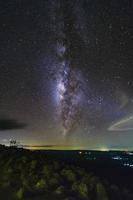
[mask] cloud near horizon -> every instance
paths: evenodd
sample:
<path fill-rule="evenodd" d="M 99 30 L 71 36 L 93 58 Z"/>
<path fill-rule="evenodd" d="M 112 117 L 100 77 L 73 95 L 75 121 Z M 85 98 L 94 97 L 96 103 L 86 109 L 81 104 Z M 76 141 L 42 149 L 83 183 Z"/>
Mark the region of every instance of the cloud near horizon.
<path fill-rule="evenodd" d="M 0 119 L 0 131 L 12 130 L 21 129 L 25 128 L 27 125 L 26 123 L 19 122 L 18 120 L 6 118 L 2 118 L 4 119 Z"/>

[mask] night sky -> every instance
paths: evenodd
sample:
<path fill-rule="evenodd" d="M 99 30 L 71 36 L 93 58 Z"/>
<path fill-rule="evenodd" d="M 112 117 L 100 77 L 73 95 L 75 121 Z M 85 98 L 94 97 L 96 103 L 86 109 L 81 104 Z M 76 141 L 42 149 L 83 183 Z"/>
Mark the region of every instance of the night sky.
<path fill-rule="evenodd" d="M 10 139 L 15 139 L 21 143 L 27 145 L 53 147 L 57 148 L 61 147 L 73 149 L 79 148 L 90 149 L 133 149 L 133 0 L 127 0 L 37 0 L 19 0 L 9 1 L 1 0 L 0 3 L 0 143 L 4 144 L 8 144 Z"/>

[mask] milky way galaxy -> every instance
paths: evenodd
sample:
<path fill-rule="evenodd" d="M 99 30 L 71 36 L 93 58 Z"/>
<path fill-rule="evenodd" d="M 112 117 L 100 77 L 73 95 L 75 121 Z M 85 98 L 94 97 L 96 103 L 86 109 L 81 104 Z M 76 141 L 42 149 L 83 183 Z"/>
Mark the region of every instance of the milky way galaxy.
<path fill-rule="evenodd" d="M 62 133 L 64 136 L 68 136 L 76 125 L 77 122 L 80 117 L 80 104 L 82 92 L 81 88 L 83 87 L 82 82 L 81 71 L 80 71 L 73 67 L 68 55 L 69 47 L 69 41 L 65 32 L 65 25 L 63 16 L 61 14 L 59 15 L 61 8 L 61 1 L 58 1 L 58 4 L 54 5 L 53 4 L 52 10 L 53 22 L 54 26 L 53 27 L 55 31 L 56 29 L 56 37 L 55 39 L 56 43 L 55 47 L 57 58 L 57 65 L 55 70 L 57 82 L 56 90 L 59 103 L 59 111 L 63 129 Z"/>
<path fill-rule="evenodd" d="M 60 75 L 59 83 L 57 85 L 57 92 L 59 96 L 60 115 L 61 117 L 63 128 L 63 134 L 64 136 L 70 134 L 71 130 L 73 129 L 77 122 L 79 117 L 80 117 L 80 112 L 79 110 L 82 92 L 81 91 L 81 81 L 79 75 L 78 77 L 78 73 L 70 68 L 67 69 L 69 69 L 67 72 L 65 68 L 64 70 Z"/>

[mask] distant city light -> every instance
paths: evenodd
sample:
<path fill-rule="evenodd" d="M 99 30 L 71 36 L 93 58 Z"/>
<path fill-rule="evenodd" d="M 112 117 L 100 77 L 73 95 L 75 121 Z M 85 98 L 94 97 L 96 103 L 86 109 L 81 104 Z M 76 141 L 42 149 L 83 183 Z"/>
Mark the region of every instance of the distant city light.
<path fill-rule="evenodd" d="M 116 157 L 112 157 L 112 159 L 117 160 L 122 160 L 122 157 L 118 156 L 114 156 Z"/>
<path fill-rule="evenodd" d="M 128 155 L 133 155 L 133 152 L 127 152 Z"/>
<path fill-rule="evenodd" d="M 101 148 L 100 151 L 109 151 L 109 149 L 107 148 Z"/>
<path fill-rule="evenodd" d="M 133 167 L 133 164 L 125 163 L 124 162 L 124 166 Z"/>

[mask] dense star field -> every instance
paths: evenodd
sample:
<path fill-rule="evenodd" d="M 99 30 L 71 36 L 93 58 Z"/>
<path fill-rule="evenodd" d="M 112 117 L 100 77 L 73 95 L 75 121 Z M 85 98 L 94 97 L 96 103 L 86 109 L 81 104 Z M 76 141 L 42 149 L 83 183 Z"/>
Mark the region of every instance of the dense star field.
<path fill-rule="evenodd" d="M 133 42 L 133 2 L 130 0 L 100 0 L 78 0 L 74 1 L 70 0 L 49 0 L 29 1 L 23 0 L 7 1 L 1 0 L 0 5 L 0 23 L 1 27 L 0 36 L 0 95 L 0 143 L 7 145 L 10 139 L 15 139 L 26 145 L 35 146 L 35 145 L 47 147 L 66 148 L 103 149 L 131 149 L 133 140 L 133 79 L 132 74 L 133 70 L 133 50 L 132 46 Z"/>

